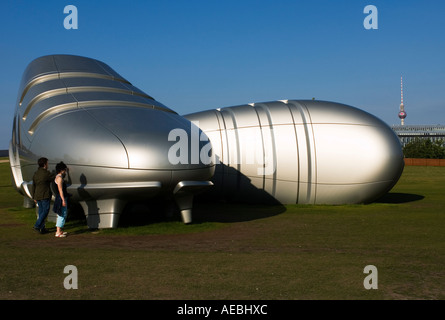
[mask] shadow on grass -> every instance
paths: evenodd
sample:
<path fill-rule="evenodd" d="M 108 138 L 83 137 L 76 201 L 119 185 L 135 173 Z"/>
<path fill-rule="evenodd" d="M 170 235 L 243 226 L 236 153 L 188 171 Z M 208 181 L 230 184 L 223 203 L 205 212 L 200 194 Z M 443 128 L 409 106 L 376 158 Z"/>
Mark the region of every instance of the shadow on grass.
<path fill-rule="evenodd" d="M 285 212 L 286 208 L 282 205 L 258 205 L 238 203 L 213 202 L 196 201 L 193 206 L 192 217 L 193 215 L 192 224 L 199 224 L 216 222 L 227 223 L 244 222 L 273 216 Z M 138 226 L 163 222 L 181 222 L 181 217 L 178 208 L 166 208 L 161 205 L 154 203 L 133 203 L 126 208 L 120 218 L 119 225 L 123 227 Z"/>
<path fill-rule="evenodd" d="M 244 222 L 273 216 L 285 212 L 286 208 L 280 204 L 249 204 L 230 201 L 231 202 L 219 201 L 204 201 L 195 201 L 193 206 L 192 217 L 192 225 L 200 225 L 210 223 L 227 223 Z M 154 199 L 150 201 L 129 202 L 120 216 L 118 227 L 122 228 L 148 226 L 153 224 L 178 223 L 183 224 L 179 210 L 172 202 L 165 202 Z M 84 213 L 80 206 L 72 206 L 69 211 L 69 215 L 65 226 L 66 230 L 70 230 L 70 234 L 79 234 L 95 232 L 98 229 L 92 229 L 87 227 Z"/>
<path fill-rule="evenodd" d="M 412 202 L 421 200 L 425 198 L 423 195 L 414 194 L 402 193 L 388 193 L 383 196 L 374 202 L 377 203 L 398 204 Z"/>
<path fill-rule="evenodd" d="M 206 203 L 197 203 L 194 212 L 194 216 L 197 222 L 220 222 L 229 223 L 242 222 L 265 218 L 280 214 L 286 211 L 286 208 L 280 204 L 257 204 L 233 203 L 234 202 L 228 203 L 208 202 Z"/>

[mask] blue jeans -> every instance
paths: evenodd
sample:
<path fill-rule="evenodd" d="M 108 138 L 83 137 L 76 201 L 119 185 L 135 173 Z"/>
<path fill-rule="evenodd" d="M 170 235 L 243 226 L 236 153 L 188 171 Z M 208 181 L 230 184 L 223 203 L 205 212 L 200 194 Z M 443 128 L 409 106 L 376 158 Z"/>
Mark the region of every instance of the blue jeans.
<path fill-rule="evenodd" d="M 38 218 L 35 224 L 34 228 L 41 230 L 45 228 L 45 221 L 48 215 L 50 207 L 50 199 L 42 199 L 44 200 L 39 200 L 37 201 L 38 209 Z"/>
<path fill-rule="evenodd" d="M 61 209 L 61 215 L 57 215 L 56 226 L 56 227 L 63 228 L 67 215 L 67 206 L 62 206 Z"/>

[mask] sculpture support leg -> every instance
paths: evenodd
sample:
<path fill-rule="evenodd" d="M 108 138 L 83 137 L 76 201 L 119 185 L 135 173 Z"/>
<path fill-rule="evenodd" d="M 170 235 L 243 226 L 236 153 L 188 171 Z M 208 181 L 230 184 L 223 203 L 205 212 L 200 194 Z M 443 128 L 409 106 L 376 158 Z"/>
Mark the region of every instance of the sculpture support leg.
<path fill-rule="evenodd" d="M 193 194 L 192 194 L 188 192 L 182 192 L 175 194 L 174 199 L 180 210 L 183 223 L 188 224 L 192 222 L 192 214 L 193 198 Z"/>
<path fill-rule="evenodd" d="M 93 229 L 100 228 L 117 228 L 119 219 L 126 202 L 122 200 L 118 199 L 102 199 L 100 200 L 91 200 L 81 201 L 80 203 L 85 213 L 88 227 Z"/>
<path fill-rule="evenodd" d="M 30 198 L 26 196 L 22 197 L 24 198 L 23 205 L 24 208 L 32 208 L 36 207 L 36 206 L 33 199 Z"/>
<path fill-rule="evenodd" d="M 180 181 L 176 186 L 173 191 L 174 199 L 180 210 L 183 223 L 188 224 L 192 222 L 192 213 L 193 199 L 194 195 L 199 193 L 212 186 L 213 186 L 213 183 L 209 181 Z"/>

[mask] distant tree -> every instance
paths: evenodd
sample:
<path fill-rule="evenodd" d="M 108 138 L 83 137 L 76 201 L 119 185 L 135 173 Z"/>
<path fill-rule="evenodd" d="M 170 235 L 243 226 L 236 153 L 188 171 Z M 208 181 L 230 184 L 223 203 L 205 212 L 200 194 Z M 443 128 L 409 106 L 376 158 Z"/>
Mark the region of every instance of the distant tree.
<path fill-rule="evenodd" d="M 445 147 L 443 146 L 444 142 L 443 140 L 439 140 L 434 142 L 429 139 L 415 139 L 409 143 L 404 146 L 403 151 L 405 158 L 414 158 L 437 159 L 445 159 Z"/>

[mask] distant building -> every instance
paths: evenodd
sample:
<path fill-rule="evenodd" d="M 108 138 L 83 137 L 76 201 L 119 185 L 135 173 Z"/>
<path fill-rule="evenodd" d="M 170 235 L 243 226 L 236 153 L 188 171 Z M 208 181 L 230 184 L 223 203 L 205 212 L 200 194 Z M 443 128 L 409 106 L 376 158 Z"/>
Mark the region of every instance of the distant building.
<path fill-rule="evenodd" d="M 441 140 L 444 142 L 443 144 L 445 147 L 445 125 L 394 125 L 390 128 L 392 128 L 398 136 L 403 146 L 417 138 L 424 139 L 429 139 L 434 142 L 434 141 Z"/>
<path fill-rule="evenodd" d="M 404 107 L 403 96 L 403 79 L 401 76 L 401 102 L 398 115 L 401 121 L 401 125 L 393 125 L 392 128 L 398 136 L 400 140 L 403 147 L 408 143 L 416 139 L 429 139 L 434 142 L 435 141 L 442 140 L 444 148 L 445 146 L 445 126 L 441 125 L 405 125 L 405 119 L 407 115 Z"/>

